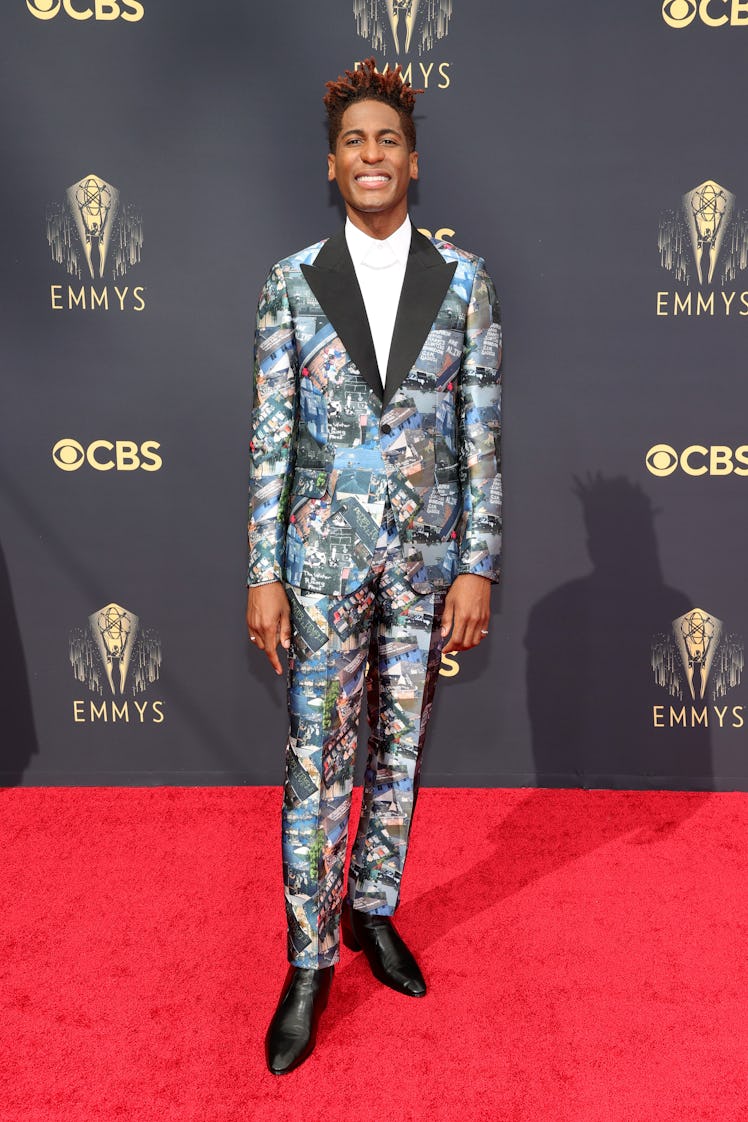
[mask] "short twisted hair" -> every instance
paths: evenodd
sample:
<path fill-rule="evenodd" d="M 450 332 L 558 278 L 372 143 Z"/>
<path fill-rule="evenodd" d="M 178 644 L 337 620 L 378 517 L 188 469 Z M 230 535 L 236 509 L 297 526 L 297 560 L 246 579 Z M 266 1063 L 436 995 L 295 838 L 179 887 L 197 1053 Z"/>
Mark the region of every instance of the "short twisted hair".
<path fill-rule="evenodd" d="M 360 68 L 352 71 L 347 69 L 337 80 L 325 82 L 328 92 L 323 98 L 328 117 L 328 134 L 330 151 L 334 153 L 341 126 L 343 113 L 353 103 L 365 100 L 377 100 L 389 105 L 398 112 L 409 150 L 413 151 L 416 146 L 416 133 L 413 116 L 416 95 L 425 91 L 413 88 L 408 80 L 403 79 L 400 64 L 385 73 L 379 73 L 376 68 L 375 59 L 371 57 L 363 61 Z"/>

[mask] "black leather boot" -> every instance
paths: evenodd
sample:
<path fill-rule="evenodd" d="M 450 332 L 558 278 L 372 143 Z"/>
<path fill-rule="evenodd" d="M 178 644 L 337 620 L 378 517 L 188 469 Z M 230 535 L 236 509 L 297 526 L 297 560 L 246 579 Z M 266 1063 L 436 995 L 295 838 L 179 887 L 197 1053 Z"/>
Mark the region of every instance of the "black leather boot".
<path fill-rule="evenodd" d="M 385 985 L 409 996 L 421 997 L 426 995 L 426 985 L 417 963 L 396 929 L 390 916 L 372 915 L 352 908 L 347 898 L 343 904 L 341 919 L 341 937 L 347 947 L 355 951 L 363 949 L 375 977 Z"/>
<path fill-rule="evenodd" d="M 267 1065 L 272 1074 L 284 1074 L 299 1066 L 313 1051 L 316 1042 L 317 1024 L 327 1004 L 334 970 L 334 966 L 317 969 L 302 968 L 289 965 L 286 977 L 276 1011 L 268 1029 L 265 1042 Z"/>

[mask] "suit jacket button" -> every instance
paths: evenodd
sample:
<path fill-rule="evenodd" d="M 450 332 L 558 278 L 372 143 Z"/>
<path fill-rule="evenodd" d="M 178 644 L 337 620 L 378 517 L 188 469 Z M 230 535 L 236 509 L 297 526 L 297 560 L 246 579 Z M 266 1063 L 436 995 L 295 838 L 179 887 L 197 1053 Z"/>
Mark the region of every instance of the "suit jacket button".
<path fill-rule="evenodd" d="M 387 423 L 383 423 L 381 426 L 381 431 L 386 434 L 389 434 L 391 431 L 391 426 Z"/>

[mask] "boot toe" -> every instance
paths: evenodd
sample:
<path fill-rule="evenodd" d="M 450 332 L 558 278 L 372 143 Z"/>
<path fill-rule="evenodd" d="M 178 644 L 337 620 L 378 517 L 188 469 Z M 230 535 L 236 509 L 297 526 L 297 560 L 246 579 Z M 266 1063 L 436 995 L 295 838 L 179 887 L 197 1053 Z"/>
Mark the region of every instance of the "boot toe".
<path fill-rule="evenodd" d="M 309 1046 L 309 1041 L 291 1042 L 287 1041 L 269 1045 L 266 1053 L 268 1070 L 273 1074 L 280 1075 L 291 1071 L 305 1060 L 312 1050 Z"/>
<path fill-rule="evenodd" d="M 267 1067 L 272 1074 L 279 1075 L 287 1073 L 300 1065 L 311 1053 L 315 1047 L 317 1024 L 326 1005 L 334 967 L 325 968 L 316 973 L 308 970 L 296 970 L 290 967 L 276 1011 L 266 1034 L 265 1045 Z"/>
<path fill-rule="evenodd" d="M 409 996 L 420 997 L 426 995 L 426 986 L 424 980 L 412 976 L 407 978 L 403 979 L 403 992 Z"/>

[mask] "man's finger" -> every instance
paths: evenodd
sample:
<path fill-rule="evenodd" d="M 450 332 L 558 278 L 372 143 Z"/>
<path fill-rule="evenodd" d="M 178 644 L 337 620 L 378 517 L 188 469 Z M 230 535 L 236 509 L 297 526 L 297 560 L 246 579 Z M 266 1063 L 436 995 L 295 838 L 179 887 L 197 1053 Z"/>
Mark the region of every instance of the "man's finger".
<path fill-rule="evenodd" d="M 253 629 L 250 626 L 250 636 L 254 635 L 254 645 L 266 654 L 276 673 L 280 675 L 283 671 L 277 653 L 277 647 L 279 640 L 279 624 L 277 620 L 274 624 L 260 625 Z"/>
<path fill-rule="evenodd" d="M 451 638 L 442 653 L 446 653 L 453 650 L 459 650 L 463 649 L 464 641 L 464 623 L 458 616 L 454 621 Z"/>
<path fill-rule="evenodd" d="M 268 652 L 268 657 L 275 670 L 277 675 L 281 675 L 283 672 L 277 653 L 277 647 L 273 647 Z"/>
<path fill-rule="evenodd" d="M 281 675 L 282 671 L 277 652 L 278 636 L 278 627 L 277 623 L 273 626 L 267 627 L 262 634 L 263 649 L 267 656 L 276 673 Z"/>

